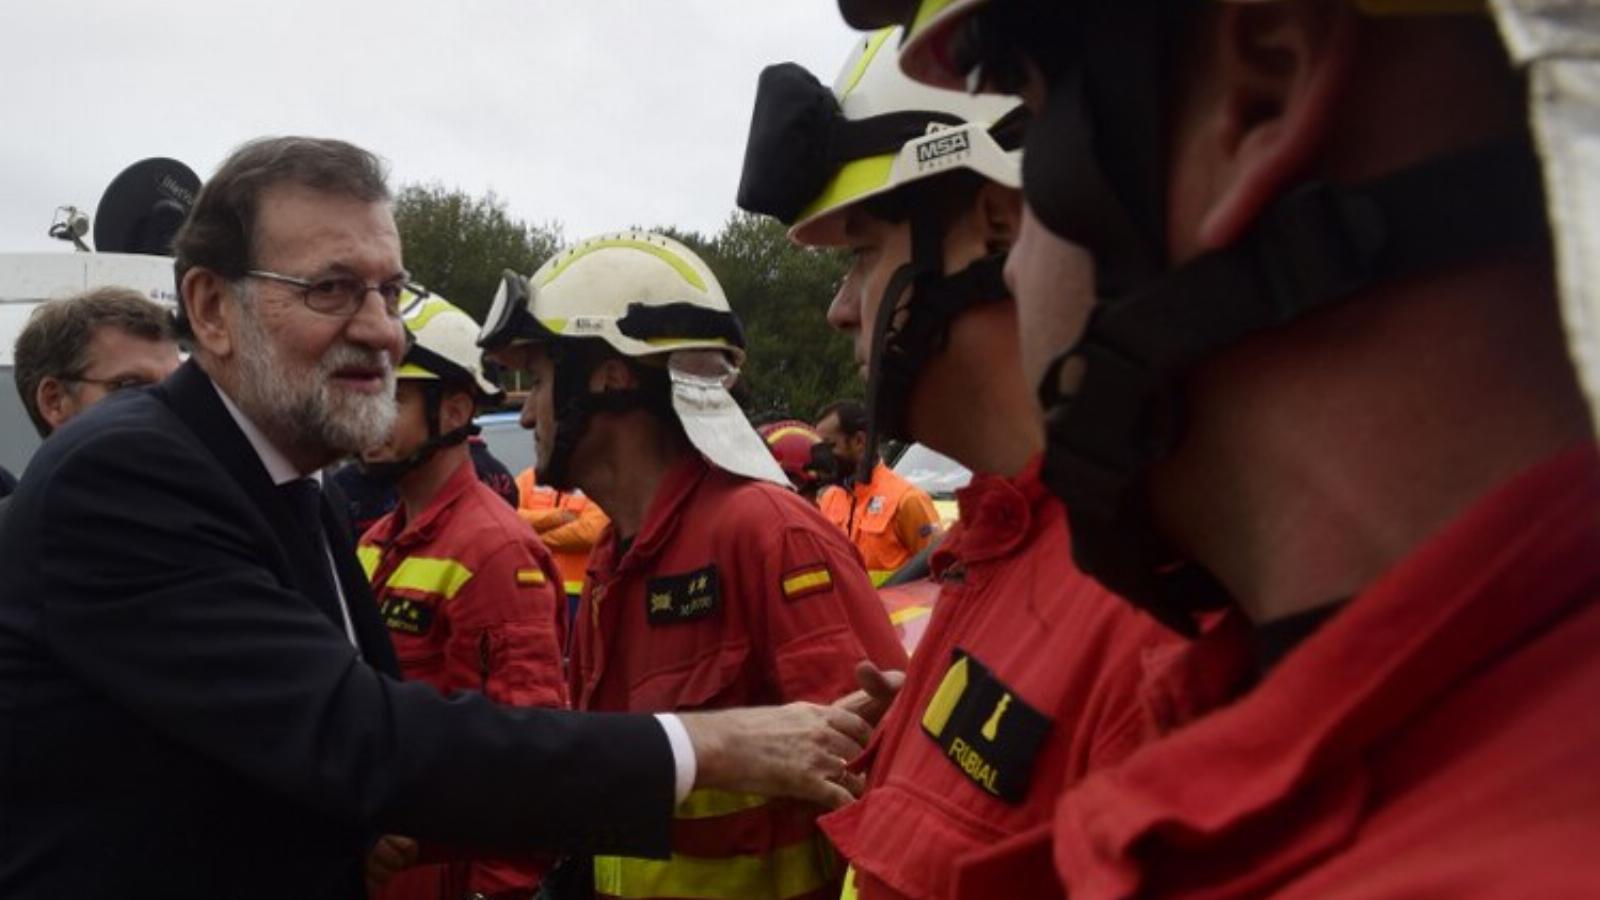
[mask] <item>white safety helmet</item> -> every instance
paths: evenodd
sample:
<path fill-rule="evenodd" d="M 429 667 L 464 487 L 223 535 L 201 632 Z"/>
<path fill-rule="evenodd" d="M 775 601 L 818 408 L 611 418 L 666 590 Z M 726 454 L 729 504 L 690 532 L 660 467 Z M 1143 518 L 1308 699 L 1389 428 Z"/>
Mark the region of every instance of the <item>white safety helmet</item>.
<path fill-rule="evenodd" d="M 676 240 L 649 232 L 633 231 L 605 234 L 579 242 L 557 254 L 527 279 L 507 271 L 477 343 L 490 351 L 521 342 L 549 343 L 557 348 L 579 341 L 600 341 L 622 356 L 636 359 L 658 357 L 670 375 L 672 407 L 692 443 L 711 463 L 736 474 L 791 486 L 728 391 L 737 380 L 744 357 L 743 332 L 714 274 L 696 254 Z M 557 370 L 555 389 L 558 412 L 557 457 L 549 483 L 563 482 L 569 454 L 601 395 L 587 394 L 578 372 Z"/>
<path fill-rule="evenodd" d="M 790 236 L 799 243 L 815 246 L 844 245 L 842 211 L 857 203 L 937 175 L 963 169 L 1013 189 L 1020 186 L 1020 142 L 1023 114 L 1020 97 L 976 95 L 924 86 L 901 73 L 895 56 L 901 29 L 887 27 L 857 41 L 829 91 L 796 63 L 769 66 L 761 75 L 739 192 L 739 206 L 791 223 Z"/>
<path fill-rule="evenodd" d="M 402 320 L 411 337 L 411 343 L 396 374 L 398 380 L 438 381 L 469 387 L 480 404 L 493 404 L 503 399 L 503 391 L 485 374 L 481 350 L 476 346 L 480 328 L 470 316 L 443 298 L 429 293 L 415 294 L 409 291 L 402 298 Z"/>

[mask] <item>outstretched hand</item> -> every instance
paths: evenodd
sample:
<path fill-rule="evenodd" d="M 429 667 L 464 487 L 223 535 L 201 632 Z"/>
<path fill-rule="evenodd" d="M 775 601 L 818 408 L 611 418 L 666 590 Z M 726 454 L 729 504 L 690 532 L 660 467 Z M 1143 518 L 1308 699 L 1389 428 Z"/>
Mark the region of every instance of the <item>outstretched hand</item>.
<path fill-rule="evenodd" d="M 797 702 L 782 706 L 679 714 L 696 753 L 696 788 L 708 788 L 806 800 L 831 809 L 849 804 L 864 786 L 862 778 L 846 771 L 846 763 L 861 752 L 872 732 L 868 723 L 855 713 L 840 707 Z"/>
<path fill-rule="evenodd" d="M 398 872 L 414 864 L 418 857 L 419 849 L 416 840 L 396 835 L 385 835 L 378 839 L 368 853 L 365 868 L 365 878 L 369 893 L 381 888 Z"/>
<path fill-rule="evenodd" d="M 862 661 L 856 666 L 855 673 L 860 689 L 844 696 L 834 702 L 834 706 L 855 714 L 871 725 L 876 726 L 905 683 L 905 672 L 898 670 L 882 670 L 869 661 Z"/>

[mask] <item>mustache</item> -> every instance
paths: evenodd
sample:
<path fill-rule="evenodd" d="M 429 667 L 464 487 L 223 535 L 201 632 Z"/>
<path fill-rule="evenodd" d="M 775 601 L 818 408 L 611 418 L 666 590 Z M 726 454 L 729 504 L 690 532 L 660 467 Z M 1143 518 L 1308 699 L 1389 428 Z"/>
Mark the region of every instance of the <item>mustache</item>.
<path fill-rule="evenodd" d="M 364 348 L 354 344 L 345 343 L 332 348 L 322 359 L 319 366 L 320 374 L 327 375 L 345 368 L 378 369 L 386 380 L 391 379 L 394 373 L 393 361 L 389 351 Z"/>

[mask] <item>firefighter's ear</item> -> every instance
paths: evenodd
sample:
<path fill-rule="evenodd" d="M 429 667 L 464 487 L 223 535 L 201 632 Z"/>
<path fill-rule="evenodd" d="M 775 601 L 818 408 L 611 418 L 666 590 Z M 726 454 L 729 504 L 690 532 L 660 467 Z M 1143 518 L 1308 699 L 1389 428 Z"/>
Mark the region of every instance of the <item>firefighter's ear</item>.
<path fill-rule="evenodd" d="M 466 391 L 452 391 L 441 398 L 440 407 L 440 427 L 442 432 L 448 432 L 465 426 L 471 422 L 475 411 L 475 399 Z"/>
<path fill-rule="evenodd" d="M 622 357 L 610 356 L 595 366 L 590 375 L 589 388 L 591 393 L 603 393 L 635 389 L 641 384 L 632 367 Z"/>

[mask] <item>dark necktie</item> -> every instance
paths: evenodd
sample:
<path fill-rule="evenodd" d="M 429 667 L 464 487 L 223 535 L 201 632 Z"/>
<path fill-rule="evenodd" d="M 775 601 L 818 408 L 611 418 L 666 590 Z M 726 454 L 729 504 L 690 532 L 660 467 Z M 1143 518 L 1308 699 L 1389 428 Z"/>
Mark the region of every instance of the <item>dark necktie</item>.
<path fill-rule="evenodd" d="M 311 576 L 315 581 L 309 586 L 319 595 L 312 598 L 341 629 L 345 628 L 344 616 L 329 559 L 321 511 L 323 494 L 320 485 L 312 478 L 302 478 L 279 485 L 278 489 L 288 503 L 296 524 L 309 543 L 313 551 L 314 567 Z"/>

